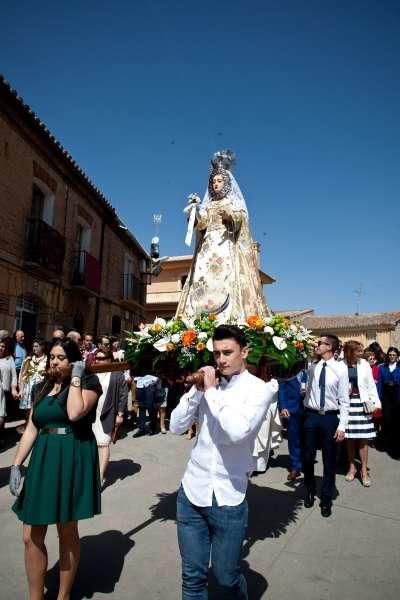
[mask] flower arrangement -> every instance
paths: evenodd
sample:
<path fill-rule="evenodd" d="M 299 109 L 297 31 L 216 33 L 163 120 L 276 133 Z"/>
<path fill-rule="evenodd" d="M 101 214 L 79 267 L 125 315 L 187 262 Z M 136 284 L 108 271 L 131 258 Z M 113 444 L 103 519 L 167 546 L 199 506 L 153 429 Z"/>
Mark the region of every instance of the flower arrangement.
<path fill-rule="evenodd" d="M 212 362 L 212 339 L 215 328 L 218 324 L 216 316 L 212 314 L 204 314 L 190 322 L 183 319 L 174 319 L 167 321 L 158 317 L 149 325 L 140 324 L 139 331 L 127 332 L 127 348 L 125 354 L 126 359 L 138 366 L 142 366 L 146 361 L 154 370 L 160 362 L 172 361 L 181 369 L 195 370 Z M 292 321 L 279 314 L 268 318 L 262 318 L 256 315 L 249 316 L 244 323 L 236 323 L 245 332 L 249 347 L 248 362 L 257 365 L 264 355 L 274 360 L 284 368 L 289 368 L 297 361 L 310 355 L 315 344 L 312 333 L 296 321 Z"/>

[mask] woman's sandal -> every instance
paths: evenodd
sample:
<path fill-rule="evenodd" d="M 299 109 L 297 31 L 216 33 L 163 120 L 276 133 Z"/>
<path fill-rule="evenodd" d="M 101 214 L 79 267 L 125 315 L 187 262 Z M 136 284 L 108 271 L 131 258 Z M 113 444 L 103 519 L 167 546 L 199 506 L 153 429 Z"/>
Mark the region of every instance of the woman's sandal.
<path fill-rule="evenodd" d="M 354 472 L 348 472 L 345 477 L 345 481 L 350 482 L 352 482 L 355 478 L 357 472 L 356 471 Z"/>
<path fill-rule="evenodd" d="M 371 479 L 370 481 L 369 477 L 365 477 L 367 478 L 361 478 L 362 484 L 365 487 L 370 487 L 371 485 Z"/>

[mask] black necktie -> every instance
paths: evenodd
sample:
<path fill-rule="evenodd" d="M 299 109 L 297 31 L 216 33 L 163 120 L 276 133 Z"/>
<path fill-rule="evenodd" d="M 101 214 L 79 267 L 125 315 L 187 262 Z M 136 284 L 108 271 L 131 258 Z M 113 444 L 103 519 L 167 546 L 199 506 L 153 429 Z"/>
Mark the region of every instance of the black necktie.
<path fill-rule="evenodd" d="M 327 364 L 324 360 L 323 365 L 319 378 L 320 396 L 320 411 L 324 411 L 325 405 L 325 392 L 326 370 L 326 366 Z"/>

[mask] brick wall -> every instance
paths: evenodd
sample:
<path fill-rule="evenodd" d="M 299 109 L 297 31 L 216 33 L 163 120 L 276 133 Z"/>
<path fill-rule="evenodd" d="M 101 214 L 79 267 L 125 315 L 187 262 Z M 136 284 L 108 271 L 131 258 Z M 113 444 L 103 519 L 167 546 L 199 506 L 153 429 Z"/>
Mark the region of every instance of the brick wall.
<path fill-rule="evenodd" d="M 9 120 L 8 115 L 18 113 L 4 111 L 0 104 L 0 212 L 2 219 L 0 230 L 0 327 L 14 331 L 17 298 L 23 296 L 31 298 L 37 307 L 37 333 L 50 337 L 55 322 L 72 328 L 75 318 L 81 316 L 84 321 L 84 328 L 93 331 L 97 319 L 99 332 L 111 331 L 112 316 L 120 316 L 122 329 L 129 328 L 143 310 L 131 303 L 122 303 L 122 279 L 125 255 L 129 253 L 139 265 L 140 253 L 133 243 L 129 244 L 123 235 L 119 237 L 109 224 L 104 227 L 104 239 L 101 290 L 99 298 L 90 290 L 81 289 L 72 285 L 74 254 L 77 249 L 77 231 L 78 223 L 89 225 L 91 230 L 90 245 L 87 250 L 95 259 L 100 260 L 103 223 L 105 219 L 117 227 L 115 215 L 98 198 L 95 191 L 73 172 L 73 168 L 63 161 L 42 136 L 28 127 L 25 122 Z M 66 238 L 66 252 L 61 276 L 52 273 L 48 276 L 34 264 L 28 266 L 25 260 L 27 219 L 31 216 L 32 202 L 32 191 L 34 183 L 51 198 L 53 205 L 53 221 L 49 224 Z"/>

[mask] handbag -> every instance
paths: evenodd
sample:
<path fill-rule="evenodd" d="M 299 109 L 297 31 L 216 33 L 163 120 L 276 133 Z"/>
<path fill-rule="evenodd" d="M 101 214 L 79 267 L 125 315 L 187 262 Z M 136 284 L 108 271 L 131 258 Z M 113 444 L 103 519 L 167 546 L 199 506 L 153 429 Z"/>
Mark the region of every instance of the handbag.
<path fill-rule="evenodd" d="M 363 410 L 365 414 L 369 415 L 373 413 L 375 409 L 375 408 L 373 400 L 369 399 L 363 402 Z"/>

